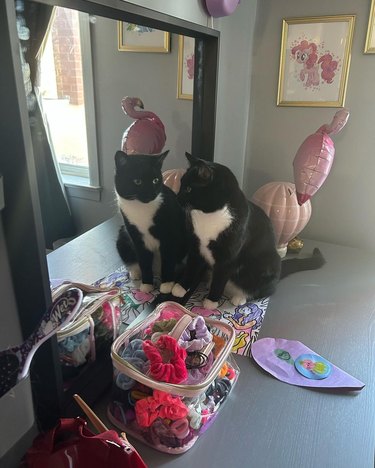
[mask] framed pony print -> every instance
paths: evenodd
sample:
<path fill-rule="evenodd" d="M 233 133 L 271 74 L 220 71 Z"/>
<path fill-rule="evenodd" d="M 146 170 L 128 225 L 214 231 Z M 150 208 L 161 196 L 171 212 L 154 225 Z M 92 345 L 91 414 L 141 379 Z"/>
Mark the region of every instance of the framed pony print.
<path fill-rule="evenodd" d="M 344 107 L 350 64 L 351 50 L 355 19 L 355 15 L 332 16 L 283 19 L 277 100 L 277 106 L 333 107 Z"/>

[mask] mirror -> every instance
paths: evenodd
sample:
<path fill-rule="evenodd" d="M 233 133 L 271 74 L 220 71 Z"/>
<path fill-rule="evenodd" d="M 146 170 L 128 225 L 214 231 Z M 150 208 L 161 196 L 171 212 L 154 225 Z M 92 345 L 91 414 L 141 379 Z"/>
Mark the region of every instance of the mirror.
<path fill-rule="evenodd" d="M 186 94 L 178 93 L 178 79 L 180 52 L 179 35 L 150 28 L 65 8 L 57 7 L 52 14 L 39 56 L 41 62 L 39 84 L 40 98 L 54 155 L 63 180 L 75 223 L 80 234 L 114 215 L 113 171 L 114 167 L 113 156 L 120 147 L 123 132 L 136 121 L 125 114 L 120 103 L 124 96 L 140 97 L 147 111 L 152 111 L 162 120 L 167 138 L 164 149 L 171 150 L 162 169 L 185 167 L 184 153 L 191 150 L 193 100 Z M 189 58 L 191 62 L 194 52 L 194 38 L 186 38 L 184 43 L 192 42 Z"/>

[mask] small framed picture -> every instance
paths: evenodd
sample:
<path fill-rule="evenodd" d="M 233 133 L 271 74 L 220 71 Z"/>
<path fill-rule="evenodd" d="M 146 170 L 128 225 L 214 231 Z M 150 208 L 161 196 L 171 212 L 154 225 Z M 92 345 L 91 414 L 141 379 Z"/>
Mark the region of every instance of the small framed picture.
<path fill-rule="evenodd" d="M 277 100 L 277 106 L 333 107 L 340 107 L 344 106 L 350 63 L 352 42 L 355 19 L 354 15 L 332 16 L 283 19 Z"/>
<path fill-rule="evenodd" d="M 170 33 L 168 32 L 162 31 L 148 27 L 120 21 L 118 23 L 118 51 L 137 52 L 166 53 L 170 52 Z"/>
<path fill-rule="evenodd" d="M 375 53 L 375 0 L 372 0 L 371 5 L 369 18 L 366 39 L 364 53 L 368 54 L 372 54 Z"/>
<path fill-rule="evenodd" d="M 194 38 L 179 35 L 178 62 L 178 71 L 177 94 L 177 98 L 191 100 L 193 99 L 194 80 L 194 71 L 195 49 L 195 42 Z"/>

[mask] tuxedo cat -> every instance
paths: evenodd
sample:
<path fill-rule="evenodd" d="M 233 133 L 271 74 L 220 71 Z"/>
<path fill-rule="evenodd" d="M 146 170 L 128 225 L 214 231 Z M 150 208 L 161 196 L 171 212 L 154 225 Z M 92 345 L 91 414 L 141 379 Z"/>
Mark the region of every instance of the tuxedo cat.
<path fill-rule="evenodd" d="M 192 285 L 195 276 L 208 267 L 212 270 L 212 279 L 209 293 L 203 304 L 205 308 L 212 309 L 216 308 L 224 290 L 234 305 L 244 304 L 248 300 L 272 295 L 280 278 L 297 271 L 320 268 L 325 262 L 319 250 L 315 249 L 312 257 L 305 259 L 287 259 L 282 261 L 276 249 L 274 235 L 271 221 L 261 208 L 246 199 L 233 173 L 226 166 L 196 158 L 186 153 L 190 167 L 181 179 L 181 186 L 178 197 L 187 212 L 188 226 L 191 236 L 186 268 L 181 281 L 173 286 L 172 294 L 177 297 L 183 297 Z"/>
<path fill-rule="evenodd" d="M 115 156 L 115 189 L 124 224 L 120 229 L 117 241 L 117 248 L 120 255 L 128 269 L 132 279 L 142 279 L 141 291 L 148 292 L 154 289 L 153 282 L 155 261 L 160 262 L 161 272 L 161 278 L 160 293 L 170 293 L 175 282 L 175 270 L 177 263 L 181 261 L 186 253 L 186 239 L 185 216 L 174 192 L 163 184 L 161 168 L 168 151 L 159 156 L 141 155 L 129 155 L 119 150 Z"/>

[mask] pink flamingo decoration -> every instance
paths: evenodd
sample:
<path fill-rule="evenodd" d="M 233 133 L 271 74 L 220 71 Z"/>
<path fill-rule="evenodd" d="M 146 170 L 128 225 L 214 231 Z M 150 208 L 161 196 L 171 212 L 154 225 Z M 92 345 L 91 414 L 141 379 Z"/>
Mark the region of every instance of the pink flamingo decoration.
<path fill-rule="evenodd" d="M 314 134 L 307 137 L 299 148 L 293 161 L 294 173 L 294 182 L 295 182 L 298 204 L 302 205 L 312 197 L 322 185 L 326 179 L 332 167 L 335 151 L 334 144 L 330 136 L 339 133 L 346 124 L 349 117 L 349 111 L 346 109 L 340 109 L 335 115 L 331 123 L 322 125 Z"/>
<path fill-rule="evenodd" d="M 144 109 L 143 103 L 139 97 L 124 97 L 121 103 L 124 113 L 135 120 L 125 131 L 122 138 L 122 142 L 121 146 L 123 151 L 128 154 L 161 154 L 166 141 L 166 137 L 164 125 L 158 116 L 154 112 L 140 110 L 136 110 L 135 106 Z"/>

